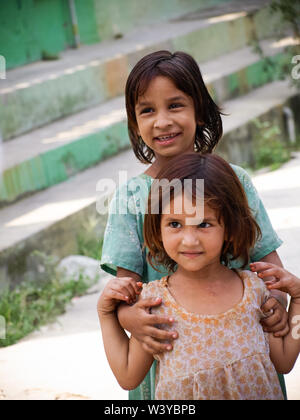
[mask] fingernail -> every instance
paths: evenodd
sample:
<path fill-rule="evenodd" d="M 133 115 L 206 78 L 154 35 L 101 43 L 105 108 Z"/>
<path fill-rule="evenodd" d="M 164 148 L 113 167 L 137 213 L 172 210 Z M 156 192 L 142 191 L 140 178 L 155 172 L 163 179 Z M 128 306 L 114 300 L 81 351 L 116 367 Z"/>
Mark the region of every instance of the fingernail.
<path fill-rule="evenodd" d="M 169 318 L 169 321 L 172 322 L 174 321 L 173 318 Z"/>
<path fill-rule="evenodd" d="M 170 346 L 167 346 L 167 350 L 172 350 L 172 346 L 168 345 Z"/>

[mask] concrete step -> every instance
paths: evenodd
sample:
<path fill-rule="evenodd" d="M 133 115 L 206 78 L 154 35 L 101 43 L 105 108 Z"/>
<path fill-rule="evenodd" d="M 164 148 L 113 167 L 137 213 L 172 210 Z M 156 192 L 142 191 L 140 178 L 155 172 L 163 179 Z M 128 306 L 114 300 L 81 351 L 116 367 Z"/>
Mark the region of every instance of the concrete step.
<path fill-rule="evenodd" d="M 96 222 L 95 234 L 99 239 L 103 233 L 107 215 L 100 215 L 96 210 L 96 184 L 101 179 L 112 179 L 118 184 L 119 171 L 127 171 L 128 179 L 146 170 L 146 166 L 139 163 L 130 149 L 100 163 L 96 166 L 76 175 L 65 182 L 38 193 L 0 210 L 0 284 L 15 283 L 21 281 L 22 275 L 26 271 L 28 256 L 35 249 L 62 257 L 77 253 L 77 246 L 76 235 L 85 228 L 86 222 L 90 219 Z M 247 162 L 247 154 L 254 148 L 251 142 L 253 126 L 251 122 L 255 119 L 269 119 L 277 124 L 283 125 L 283 107 L 291 98 L 298 97 L 287 81 L 277 81 L 257 89 L 242 97 L 228 101 L 223 104 L 224 110 L 230 115 L 223 118 L 224 124 L 224 136 L 217 151 L 229 161 L 238 164 Z"/>
<path fill-rule="evenodd" d="M 3 143 L 1 148 L 2 156 L 6 158 L 2 162 L 3 172 L 0 185 L 0 203 L 4 204 L 15 200 L 31 192 L 47 188 L 66 180 L 74 174 L 87 168 L 127 147 L 129 143 L 126 120 L 124 97 L 118 97 L 98 106 L 55 122 L 19 137 L 13 141 Z"/>
<path fill-rule="evenodd" d="M 29 194 L 64 181 L 76 173 L 91 166 L 104 159 L 118 152 L 129 145 L 129 140 L 127 132 L 124 97 L 117 97 L 97 106 L 80 112 L 20 136 L 12 141 L 3 143 L 1 149 L 3 158 L 2 167 L 2 181 L 0 185 L 0 206 L 6 205 Z M 266 59 L 262 59 L 249 47 L 227 54 L 200 65 L 205 81 L 215 100 L 222 105 L 225 100 L 244 94 L 255 88 L 273 80 L 279 75 L 275 72 L 264 71 L 264 61 L 267 59 L 275 64 L 283 58 L 282 52 L 283 46 L 293 41 L 290 37 L 278 42 L 274 40 L 263 41 L 262 46 Z"/>
<path fill-rule="evenodd" d="M 193 19 L 187 16 L 172 21 L 140 27 L 118 40 L 106 41 L 98 45 L 84 46 L 77 50 L 64 51 L 59 61 L 33 63 L 7 72 L 7 80 L 0 80 L 0 132 L 3 139 L 7 140 L 63 117 L 106 101 L 123 93 L 126 79 L 129 72 L 138 59 L 147 53 L 160 49 L 183 50 L 192 54 L 198 62 L 204 62 L 244 47 L 255 39 L 263 39 L 276 33 L 278 17 L 270 15 L 267 9 L 268 0 L 245 0 L 241 2 L 235 2 L 215 7 L 206 14 L 195 14 Z"/>

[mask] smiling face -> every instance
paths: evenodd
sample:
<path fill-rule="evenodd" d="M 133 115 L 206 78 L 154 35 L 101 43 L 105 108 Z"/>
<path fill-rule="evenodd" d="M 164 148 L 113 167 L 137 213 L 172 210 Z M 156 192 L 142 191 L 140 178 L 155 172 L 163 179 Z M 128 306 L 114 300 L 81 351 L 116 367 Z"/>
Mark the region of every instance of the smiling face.
<path fill-rule="evenodd" d="M 135 108 L 136 117 L 138 128 L 138 135 L 141 136 L 146 145 L 154 151 L 156 158 L 161 157 L 169 158 L 180 154 L 194 151 L 195 136 L 196 130 L 195 110 L 192 98 L 177 88 L 173 82 L 169 78 L 161 76 L 156 76 L 150 83 L 144 94 L 140 96 Z"/>
<path fill-rule="evenodd" d="M 170 204 L 170 214 L 162 214 L 161 221 L 161 237 L 165 251 L 169 256 L 173 260 L 178 264 L 178 270 L 192 272 L 196 272 L 208 268 L 215 268 L 221 265 L 220 259 L 225 238 L 225 230 L 223 224 L 219 222 L 216 212 L 206 204 L 204 206 L 204 219 L 199 224 L 193 225 L 186 224 L 186 219 L 192 215 L 183 213 L 184 214 L 174 214 L 174 209 L 181 205 L 183 200 L 182 196 L 177 196 Z"/>

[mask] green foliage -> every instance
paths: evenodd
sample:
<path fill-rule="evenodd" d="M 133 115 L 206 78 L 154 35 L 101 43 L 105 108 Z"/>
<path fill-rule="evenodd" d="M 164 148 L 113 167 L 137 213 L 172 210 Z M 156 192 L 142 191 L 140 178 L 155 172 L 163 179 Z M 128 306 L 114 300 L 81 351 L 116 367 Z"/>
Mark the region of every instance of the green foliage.
<path fill-rule="evenodd" d="M 271 14 L 279 14 L 281 18 L 281 24 L 279 27 L 278 40 L 279 38 L 292 35 L 293 41 L 289 46 L 284 47 L 284 53 L 279 61 L 274 60 L 266 55 L 263 50 L 258 39 L 254 38 L 252 42 L 253 51 L 258 54 L 263 61 L 263 71 L 272 76 L 274 80 L 279 79 L 283 80 L 284 79 L 289 78 L 290 82 L 299 90 L 300 86 L 299 80 L 291 77 L 291 72 L 293 67 L 292 58 L 299 54 L 300 36 L 300 0 L 272 0 L 269 6 Z"/>
<path fill-rule="evenodd" d="M 300 13 L 300 4 L 299 0 L 272 0 L 271 5 L 270 3 L 270 8 L 273 13 L 280 13 L 282 17 L 283 22 L 289 23 L 293 30 L 294 36 L 300 40 L 300 21 L 299 17 Z"/>
<path fill-rule="evenodd" d="M 77 235 L 77 242 L 78 250 L 79 254 L 85 256 L 99 260 L 102 254 L 103 238 L 99 239 L 97 235 L 97 223 L 98 223 L 96 218 L 90 217 L 84 224 L 80 234 Z"/>
<path fill-rule="evenodd" d="M 276 125 L 272 125 L 269 121 L 263 122 L 255 119 L 254 123 L 257 129 L 258 129 L 254 139 L 255 153 L 255 165 L 254 169 L 258 169 L 268 167 L 272 170 L 278 169 L 282 164 L 286 162 L 290 159 L 291 155 L 290 149 L 281 141 L 282 135 L 280 128 Z"/>
<path fill-rule="evenodd" d="M 36 275 L 31 274 L 28 279 L 12 290 L 7 290 L 1 291 L 0 298 L 0 315 L 5 318 L 6 328 L 6 339 L 0 339 L 0 347 L 8 346 L 13 344 L 41 326 L 54 321 L 57 316 L 65 312 L 67 306 L 71 301 L 73 297 L 83 295 L 90 285 L 90 282 L 86 281 L 82 275 L 76 281 L 72 279 L 61 279 L 56 272 L 57 259 L 47 256 L 36 250 L 32 255 L 37 264 L 38 270 Z"/>

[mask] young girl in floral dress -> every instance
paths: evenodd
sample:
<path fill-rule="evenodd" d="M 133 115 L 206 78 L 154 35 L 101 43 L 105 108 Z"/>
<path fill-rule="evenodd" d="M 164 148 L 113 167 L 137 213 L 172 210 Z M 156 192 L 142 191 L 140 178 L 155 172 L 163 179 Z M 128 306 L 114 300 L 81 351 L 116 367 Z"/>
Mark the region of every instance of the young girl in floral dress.
<path fill-rule="evenodd" d="M 158 174 L 158 178 L 169 181 L 176 180 L 182 188 L 169 191 L 161 190 L 155 195 L 151 191 L 144 223 L 144 234 L 148 263 L 154 267 L 158 263 L 166 267 L 170 274 L 145 285 L 141 293 L 142 298 L 155 296 L 161 299 L 161 305 L 150 312 L 153 317 L 170 317 L 174 320 L 179 336 L 172 351 L 150 355 L 134 337 L 128 338 L 118 322 L 115 311 L 116 304 L 123 300 L 134 300 L 140 293 L 140 284 L 131 279 L 114 279 L 108 284 L 99 300 L 98 309 L 106 354 L 111 367 L 121 386 L 126 389 L 134 389 L 141 383 L 152 365 L 154 358 L 158 361 L 156 371 L 155 399 L 190 400 L 200 399 L 265 400 L 275 400 L 284 398 L 276 372 L 287 373 L 292 369 L 300 350 L 300 337 L 293 335 L 293 329 L 283 338 L 264 333 L 260 321 L 264 316 L 261 307 L 270 294 L 266 285 L 253 271 L 228 268 L 228 260 L 240 258 L 244 267 L 248 263 L 250 250 L 260 234 L 260 229 L 249 208 L 243 188 L 232 168 L 221 158 L 215 155 L 187 154 L 171 161 L 169 166 Z M 292 277 L 284 285 L 284 290 L 292 296 L 289 311 L 289 322 L 291 326 L 295 319 L 300 319 L 300 280 Z M 188 222 L 191 216 L 186 210 L 187 200 L 189 210 L 197 201 L 198 190 L 195 181 L 188 192 L 184 182 L 188 179 L 194 181 L 204 178 L 204 217 L 196 215 L 192 224 Z M 281 283 L 269 284 L 270 288 L 283 287 Z M 150 212 L 152 208 L 160 210 L 154 214 Z M 253 270 L 261 271 L 258 266 L 253 265 Z"/>

